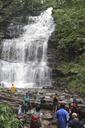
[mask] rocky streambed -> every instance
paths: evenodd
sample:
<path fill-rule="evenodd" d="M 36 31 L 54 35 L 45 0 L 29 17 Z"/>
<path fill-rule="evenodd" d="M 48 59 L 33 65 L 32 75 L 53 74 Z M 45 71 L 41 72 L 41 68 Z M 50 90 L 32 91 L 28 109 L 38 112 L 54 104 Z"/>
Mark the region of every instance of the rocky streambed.
<path fill-rule="evenodd" d="M 23 96 L 28 92 L 29 93 L 31 98 L 32 110 L 34 109 L 37 104 L 39 104 L 41 106 L 41 110 L 44 114 L 42 122 L 43 124 L 43 128 L 45 127 L 45 128 L 50 125 L 50 127 L 54 128 L 56 127 L 56 123 L 54 119 L 53 106 L 53 96 L 56 94 L 58 94 L 58 97 L 59 101 L 64 100 L 68 105 L 69 98 L 68 100 L 69 95 L 71 98 L 72 96 L 73 95 L 75 96 L 78 103 L 79 108 L 80 106 L 81 114 L 82 112 L 84 116 L 85 114 L 85 98 L 80 97 L 79 95 L 75 94 L 70 94 L 68 90 L 59 90 L 47 87 L 47 88 L 38 89 L 40 88 L 29 89 L 17 89 L 16 93 L 14 94 L 11 93 L 9 89 L 7 89 L 1 88 L 0 91 L 0 103 L 7 103 L 13 107 L 17 114 L 18 110 L 18 108 L 21 103 L 22 105 L 23 100 Z M 31 111 L 29 111 L 28 113 L 28 117 L 26 114 L 26 118 L 28 121 L 29 116 Z M 28 128 L 29 128 L 29 122 L 28 124 Z"/>

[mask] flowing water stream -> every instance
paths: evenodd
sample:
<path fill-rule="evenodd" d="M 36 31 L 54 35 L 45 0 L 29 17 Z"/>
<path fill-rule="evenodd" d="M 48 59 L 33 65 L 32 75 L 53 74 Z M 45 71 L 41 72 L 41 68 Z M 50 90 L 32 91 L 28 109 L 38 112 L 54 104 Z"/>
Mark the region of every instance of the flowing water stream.
<path fill-rule="evenodd" d="M 41 87 L 51 85 L 50 72 L 51 72 L 48 66 L 47 65 L 47 54 L 48 40 L 55 28 L 55 26 L 53 18 L 51 15 L 52 13 L 52 8 L 48 8 L 48 9 L 40 14 L 40 16 L 29 17 L 29 19 L 31 22 L 32 23 L 27 22 L 29 23 L 25 26 L 23 28 L 24 33 L 20 36 L 17 38 L 4 40 L 2 43 L 1 47 L 1 51 L 0 68 L 0 82 L 2 85 L 3 83 L 5 87 L 11 87 L 9 86 L 13 83 L 15 84 L 17 88 L 26 88 L 37 87 Z"/>

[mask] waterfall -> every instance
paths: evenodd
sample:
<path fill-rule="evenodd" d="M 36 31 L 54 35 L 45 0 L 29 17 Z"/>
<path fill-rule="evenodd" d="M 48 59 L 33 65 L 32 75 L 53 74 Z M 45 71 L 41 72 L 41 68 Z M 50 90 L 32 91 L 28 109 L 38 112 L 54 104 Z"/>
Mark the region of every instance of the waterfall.
<path fill-rule="evenodd" d="M 50 69 L 47 65 L 47 54 L 48 40 L 55 28 L 55 26 L 53 18 L 51 15 L 52 13 L 52 9 L 51 7 L 46 10 L 47 11 L 42 12 L 39 16 L 30 16 L 29 18 L 30 24 L 29 21 L 27 25 L 23 27 L 23 34 L 22 34 L 17 38 L 3 40 L 1 46 L 1 50 L 0 69 L 0 82 L 2 85 L 3 83 L 5 87 L 10 87 L 13 82 L 15 84 L 17 88 L 26 88 L 37 87 L 41 87 L 51 85 L 50 73 Z"/>

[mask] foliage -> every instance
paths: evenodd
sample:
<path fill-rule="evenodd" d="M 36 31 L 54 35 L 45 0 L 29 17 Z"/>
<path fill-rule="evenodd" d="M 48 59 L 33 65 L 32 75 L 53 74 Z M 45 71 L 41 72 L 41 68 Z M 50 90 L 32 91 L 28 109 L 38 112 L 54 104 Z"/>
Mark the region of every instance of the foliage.
<path fill-rule="evenodd" d="M 14 115 L 13 109 L 8 105 L 6 104 L 0 104 L 0 128 L 18 128 L 19 124 L 18 118 L 17 120 L 15 113 Z"/>
<path fill-rule="evenodd" d="M 39 10 L 39 7 L 40 9 L 42 5 L 41 0 L 0 0 L 0 40 L 4 38 L 5 36 L 5 31 L 7 26 L 7 22 L 8 24 L 12 18 L 22 15 L 25 19 L 25 16 L 33 13 L 37 10 Z"/>
<path fill-rule="evenodd" d="M 62 9 L 54 10 L 54 16 L 56 20 L 57 26 L 56 30 L 57 34 L 57 38 L 59 38 L 59 47 L 64 48 L 68 48 L 69 45 L 75 45 L 75 46 L 80 48 L 84 46 L 85 40 L 83 40 L 84 39 L 85 31 L 85 11 L 84 7 L 79 8 L 81 9 L 77 8 L 73 8 L 73 7 L 69 9 L 64 9 L 64 10 Z M 81 41 L 82 39 L 82 42 Z"/>
<path fill-rule="evenodd" d="M 55 21 L 56 25 L 55 34 L 56 41 L 53 42 L 53 44 L 56 49 L 56 55 L 58 60 L 57 61 L 59 60 L 59 64 L 56 68 L 62 72 L 65 75 L 63 80 L 61 76 L 60 79 L 61 85 L 62 85 L 64 81 L 68 81 L 65 83 L 69 86 L 68 87 L 75 89 L 73 90 L 81 91 L 81 93 L 83 93 L 85 89 L 85 69 L 84 71 L 85 63 L 85 53 L 84 55 L 85 49 L 85 6 L 85 1 L 83 0 L 56 0 L 56 3 L 54 7 L 53 14 Z M 58 77 L 55 79 L 59 81 L 59 77 Z M 71 75 L 72 74 L 74 75 Z"/>

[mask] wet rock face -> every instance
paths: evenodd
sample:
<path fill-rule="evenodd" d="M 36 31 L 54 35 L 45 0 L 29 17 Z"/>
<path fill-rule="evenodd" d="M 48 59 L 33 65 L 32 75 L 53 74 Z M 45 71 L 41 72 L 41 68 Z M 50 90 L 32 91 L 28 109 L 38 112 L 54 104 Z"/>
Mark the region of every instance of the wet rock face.
<path fill-rule="evenodd" d="M 56 78 L 58 77 L 62 77 L 65 75 L 60 71 L 55 68 L 60 64 L 61 57 L 57 51 L 57 45 L 56 47 L 57 43 L 55 32 L 53 32 L 49 40 L 48 45 L 48 65 L 51 69 L 52 71 L 51 76 L 52 80 L 52 84 L 55 85 L 57 84 Z"/>
<path fill-rule="evenodd" d="M 12 38 L 17 38 L 18 37 L 24 32 L 23 27 L 26 23 L 27 25 L 28 19 L 28 17 L 24 16 L 26 17 L 22 16 L 20 17 L 16 17 L 12 19 L 12 20 L 7 23 L 6 33 L 5 34 L 5 38 L 9 39 Z"/>
<path fill-rule="evenodd" d="M 56 62 L 58 61 L 58 57 L 56 51 L 56 40 L 55 33 L 54 31 L 49 39 L 48 46 L 48 53 L 47 51 L 48 57 L 48 65 L 53 68 L 53 67 L 58 65 L 57 64 Z"/>
<path fill-rule="evenodd" d="M 56 52 L 54 47 L 53 44 L 54 38 L 55 40 L 54 31 L 50 38 L 48 42 L 48 48 L 47 52 L 48 56 L 47 54 L 48 58 L 48 65 L 51 69 L 52 73 L 51 71 L 51 77 L 53 81 L 53 76 L 52 78 L 53 74 L 53 70 L 52 72 L 53 68 L 54 66 L 55 68 L 56 62 Z M 55 74 L 54 74 L 55 76 L 57 75 Z"/>
<path fill-rule="evenodd" d="M 62 49 L 59 45 L 59 38 L 57 38 L 57 36 L 56 29 L 52 34 L 49 40 L 48 45 L 48 53 L 47 51 L 48 57 L 48 65 L 51 69 L 52 73 L 51 72 L 52 84 L 55 88 L 56 86 L 56 85 L 60 87 L 60 86 L 62 87 L 64 86 L 65 88 L 68 84 L 68 80 L 66 79 L 69 75 L 69 77 L 75 76 L 78 74 L 74 72 L 68 71 L 69 72 L 65 72 L 64 70 L 57 68 L 61 65 L 65 65 L 65 60 L 68 60 L 68 53 L 65 53 L 65 49 Z M 61 79 L 64 78 L 63 80 Z"/>
<path fill-rule="evenodd" d="M 22 28 L 23 26 L 18 24 L 18 25 L 11 23 L 7 28 L 6 34 L 6 38 L 14 38 L 15 36 L 15 38 L 19 37 L 19 35 L 23 33 L 23 29 Z"/>

